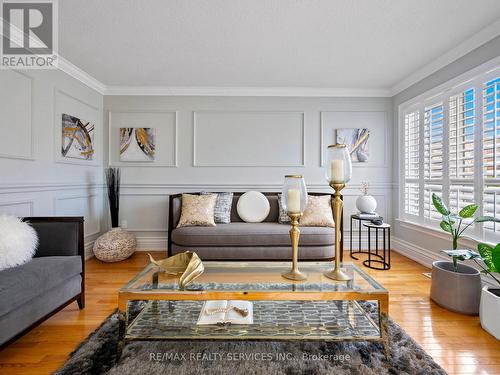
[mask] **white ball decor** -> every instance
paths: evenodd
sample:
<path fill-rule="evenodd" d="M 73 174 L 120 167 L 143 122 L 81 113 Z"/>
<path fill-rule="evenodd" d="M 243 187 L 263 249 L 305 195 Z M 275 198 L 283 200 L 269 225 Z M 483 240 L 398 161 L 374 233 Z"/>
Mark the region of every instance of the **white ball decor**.
<path fill-rule="evenodd" d="M 250 191 L 241 195 L 237 203 L 237 212 L 240 218 L 244 221 L 248 223 L 259 223 L 265 220 L 269 214 L 270 210 L 270 205 L 269 201 L 264 194 L 256 191 Z"/>
<path fill-rule="evenodd" d="M 374 213 L 377 207 L 377 203 L 374 197 L 370 195 L 362 195 L 357 198 L 356 202 L 356 206 L 358 210 L 362 213 Z"/>
<path fill-rule="evenodd" d="M 362 182 L 362 188 L 360 189 L 362 193 L 356 200 L 356 206 L 358 210 L 362 213 L 375 213 L 375 211 L 377 207 L 377 202 L 374 197 L 368 194 L 369 190 L 369 183 L 367 182 Z"/>
<path fill-rule="evenodd" d="M 97 239 L 94 245 L 93 251 L 96 258 L 104 262 L 116 262 L 124 260 L 131 256 L 135 251 L 137 243 L 135 235 L 128 231 L 118 227 L 112 229 Z"/>
<path fill-rule="evenodd" d="M 36 251 L 38 244 L 38 236 L 34 228 L 33 228 L 27 223 L 16 217 L 3 215 L 5 216 L 0 216 L 0 271 L 9 268 L 18 266 L 28 262 L 32 259 Z"/>

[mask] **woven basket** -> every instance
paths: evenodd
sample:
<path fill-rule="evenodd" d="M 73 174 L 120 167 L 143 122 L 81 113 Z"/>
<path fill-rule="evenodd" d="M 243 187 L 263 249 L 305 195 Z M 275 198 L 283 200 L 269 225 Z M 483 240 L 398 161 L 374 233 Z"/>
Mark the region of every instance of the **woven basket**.
<path fill-rule="evenodd" d="M 122 228 L 114 228 L 109 231 L 97 239 L 94 245 L 93 251 L 96 258 L 104 262 L 117 262 L 128 258 L 135 252 L 137 243 L 135 235 Z"/>

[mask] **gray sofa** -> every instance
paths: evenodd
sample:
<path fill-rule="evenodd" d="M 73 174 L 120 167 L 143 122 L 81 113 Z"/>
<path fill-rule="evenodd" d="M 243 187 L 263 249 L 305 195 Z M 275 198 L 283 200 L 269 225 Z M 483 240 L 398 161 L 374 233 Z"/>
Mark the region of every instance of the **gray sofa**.
<path fill-rule="evenodd" d="M 290 225 L 278 223 L 279 210 L 277 193 L 264 193 L 270 202 L 270 213 L 263 223 L 245 223 L 239 218 L 236 208 L 237 202 L 242 193 L 234 193 L 231 216 L 231 224 L 218 224 L 214 227 L 186 227 L 176 228 L 181 212 L 182 203 L 180 194 L 170 196 L 169 207 L 168 256 L 189 250 L 194 251 L 203 259 L 211 260 L 291 260 L 291 244 L 289 235 Z M 334 256 L 335 229 L 326 227 L 300 227 L 299 254 L 299 260 L 331 260 Z M 312 195 L 322 195 L 315 193 L 308 193 Z"/>
<path fill-rule="evenodd" d="M 34 258 L 29 262 L 23 265 L 0 271 L 0 348 L 4 347 L 70 303 L 76 300 L 80 309 L 84 309 L 84 252 L 83 217 L 32 217 L 23 219 L 31 224 L 37 232 L 39 239 L 39 244 Z"/>

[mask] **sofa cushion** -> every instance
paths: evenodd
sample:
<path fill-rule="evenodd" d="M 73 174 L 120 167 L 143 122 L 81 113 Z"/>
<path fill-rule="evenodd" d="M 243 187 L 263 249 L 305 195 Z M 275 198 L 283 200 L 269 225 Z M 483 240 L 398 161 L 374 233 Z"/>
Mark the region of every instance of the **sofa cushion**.
<path fill-rule="evenodd" d="M 230 223 L 231 219 L 231 211 L 233 196 L 233 192 L 218 192 L 220 193 L 215 193 L 217 196 L 216 202 L 214 210 L 214 220 L 217 225 L 221 223 L 225 224 Z M 200 195 L 208 195 L 214 193 L 206 192 L 201 192 Z"/>
<path fill-rule="evenodd" d="M 1 316 L 27 302 L 39 295 L 75 276 L 82 272 L 81 257 L 77 256 L 55 256 L 53 257 L 46 257 L 34 258 L 29 262 L 20 266 L 11 268 L 0 272 L 0 316 Z"/>
<path fill-rule="evenodd" d="M 291 243 L 289 234 L 290 226 L 277 223 L 239 223 L 221 224 L 215 227 L 188 227 L 176 228 L 172 233 L 172 240 L 176 245 L 191 246 L 289 246 Z M 299 245 L 306 246 L 326 246 L 334 244 L 335 236 L 335 229 L 327 227 L 300 227 L 300 234 Z"/>
<path fill-rule="evenodd" d="M 208 260 L 243 260 L 254 261 L 263 260 L 268 261 L 281 260 L 279 261 L 291 260 L 292 254 L 290 245 L 286 246 L 265 246 L 233 247 L 235 246 L 220 247 L 212 246 L 210 247 L 196 246 L 196 253 L 203 261 Z M 331 260 L 334 256 L 334 248 L 331 244 L 327 246 L 304 246 L 300 248 L 298 256 L 300 261 L 307 260 Z M 172 254 L 178 254 L 187 251 L 192 250 L 192 247 L 185 247 L 180 245 L 172 244 Z"/>
<path fill-rule="evenodd" d="M 192 226 L 216 226 L 214 219 L 214 211 L 217 198 L 217 194 L 200 195 L 186 194 L 182 194 L 182 204 L 181 215 L 177 227 Z"/>
<path fill-rule="evenodd" d="M 325 195 L 315 196 L 309 195 L 306 207 L 300 221 L 300 226 L 310 226 L 333 227 L 335 226 L 331 204 L 331 195 Z"/>

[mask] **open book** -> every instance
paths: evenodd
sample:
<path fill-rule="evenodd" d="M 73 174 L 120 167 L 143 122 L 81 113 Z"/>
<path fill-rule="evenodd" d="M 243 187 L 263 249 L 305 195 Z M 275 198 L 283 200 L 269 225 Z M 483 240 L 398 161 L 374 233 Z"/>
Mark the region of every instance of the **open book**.
<path fill-rule="evenodd" d="M 203 306 L 200 313 L 197 324 L 200 325 L 215 325 L 219 323 L 244 324 L 253 324 L 253 305 L 251 301 L 231 300 L 214 300 L 212 301 L 206 301 Z"/>

